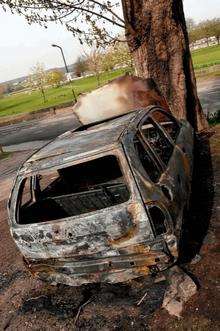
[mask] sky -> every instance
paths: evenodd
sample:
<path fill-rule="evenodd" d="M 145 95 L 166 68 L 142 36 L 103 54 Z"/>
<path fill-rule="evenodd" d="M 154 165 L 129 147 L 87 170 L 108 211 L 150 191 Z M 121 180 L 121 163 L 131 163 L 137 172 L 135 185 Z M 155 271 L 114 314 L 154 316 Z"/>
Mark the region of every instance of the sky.
<path fill-rule="evenodd" d="M 4 12 L 0 6 L 0 82 L 2 82 L 29 74 L 31 69 L 37 62 L 44 63 L 46 68 L 60 67 L 63 66 L 62 58 L 58 49 L 51 47 L 52 42 L 63 47 L 68 65 L 72 64 L 83 51 L 82 47 L 76 39 L 62 26 L 54 23 L 49 25 L 48 30 L 35 24 L 30 26 L 27 23 L 23 17 L 17 15 L 13 15 L 9 12 Z M 197 22 L 205 19 L 209 19 L 220 16 L 220 0 L 184 0 L 184 4 L 185 16 L 192 18 Z"/>

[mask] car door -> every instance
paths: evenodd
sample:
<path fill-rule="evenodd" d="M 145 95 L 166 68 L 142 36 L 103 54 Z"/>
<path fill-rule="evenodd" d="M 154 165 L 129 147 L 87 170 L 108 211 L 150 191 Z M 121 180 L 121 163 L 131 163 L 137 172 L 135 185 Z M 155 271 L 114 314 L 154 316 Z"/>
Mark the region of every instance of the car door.
<path fill-rule="evenodd" d="M 170 203 L 169 210 L 173 219 L 174 225 L 176 221 L 181 214 L 189 193 L 189 182 L 190 162 L 181 149 L 176 143 L 178 141 L 178 137 L 181 131 L 181 128 L 177 121 L 171 116 L 159 109 L 154 109 L 147 118 L 143 118 L 139 125 L 139 130 L 143 138 L 158 161 L 162 168 L 163 172 L 157 184 L 161 189 L 166 198 Z"/>
<path fill-rule="evenodd" d="M 132 132 L 128 131 L 123 140 L 123 147 L 131 168 L 133 175 L 141 196 L 143 205 L 144 206 L 150 221 L 155 236 L 157 237 L 164 234 L 173 232 L 173 223 L 169 211 L 169 206 L 170 202 L 165 198 L 161 190 L 160 186 L 156 185 L 162 173 L 162 168 L 152 153 L 150 152 L 148 147 L 142 138 L 139 131 L 137 128 Z"/>

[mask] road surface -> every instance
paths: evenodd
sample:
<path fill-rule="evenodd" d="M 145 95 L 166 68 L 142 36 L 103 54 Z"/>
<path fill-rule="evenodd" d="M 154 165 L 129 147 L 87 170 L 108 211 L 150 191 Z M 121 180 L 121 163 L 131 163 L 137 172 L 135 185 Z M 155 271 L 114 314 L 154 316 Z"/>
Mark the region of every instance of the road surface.
<path fill-rule="evenodd" d="M 63 116 L 61 117 L 50 117 L 45 119 L 39 120 L 33 120 L 19 123 L 0 127 L 0 144 L 4 146 L 20 144 L 32 141 L 46 141 L 54 138 L 64 132 L 74 128 L 74 125 L 76 122 L 73 114 Z"/>
<path fill-rule="evenodd" d="M 214 112 L 220 111 L 220 78 L 216 78 L 214 79 L 198 81 L 198 84 L 197 82 L 199 96 L 203 107 L 203 112 L 204 110 L 205 114 L 212 113 L 216 113 Z"/>

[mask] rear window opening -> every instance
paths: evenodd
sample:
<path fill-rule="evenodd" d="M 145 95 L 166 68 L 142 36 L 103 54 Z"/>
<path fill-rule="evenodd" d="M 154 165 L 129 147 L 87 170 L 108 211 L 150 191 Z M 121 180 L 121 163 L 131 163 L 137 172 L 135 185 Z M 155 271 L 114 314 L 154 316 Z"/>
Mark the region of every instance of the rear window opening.
<path fill-rule="evenodd" d="M 116 157 L 112 156 L 107 156 L 80 164 L 58 170 L 48 175 L 36 175 L 23 180 L 19 193 L 19 203 L 17 220 L 19 224 L 23 224 L 38 223 L 60 219 L 91 212 L 126 202 L 131 197 L 120 168 L 119 163 Z"/>

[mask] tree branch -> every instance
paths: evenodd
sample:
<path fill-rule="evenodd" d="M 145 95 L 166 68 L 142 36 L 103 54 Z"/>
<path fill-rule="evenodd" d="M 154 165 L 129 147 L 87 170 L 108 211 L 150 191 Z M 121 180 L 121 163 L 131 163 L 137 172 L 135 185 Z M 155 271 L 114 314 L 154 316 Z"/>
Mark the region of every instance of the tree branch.
<path fill-rule="evenodd" d="M 124 20 L 113 11 L 112 11 L 110 7 L 106 7 L 108 6 L 102 4 L 97 1 L 93 0 L 89 0 L 89 1 L 94 3 L 100 6 L 101 7 L 105 8 L 108 12 L 109 12 L 121 22 L 124 24 L 125 22 Z"/>
<path fill-rule="evenodd" d="M 80 11 L 88 12 L 89 13 L 96 16 L 108 21 L 114 25 L 116 25 L 122 28 L 125 28 L 125 26 L 121 24 L 116 22 L 109 18 L 101 14 L 96 12 L 89 9 L 77 7 L 71 7 L 77 9 Z"/>

